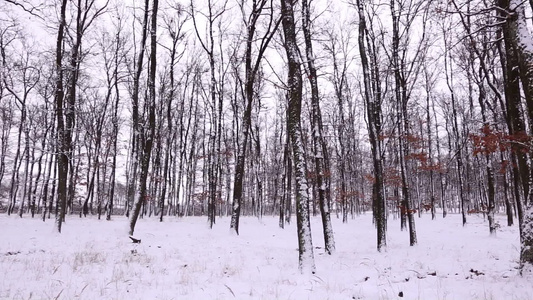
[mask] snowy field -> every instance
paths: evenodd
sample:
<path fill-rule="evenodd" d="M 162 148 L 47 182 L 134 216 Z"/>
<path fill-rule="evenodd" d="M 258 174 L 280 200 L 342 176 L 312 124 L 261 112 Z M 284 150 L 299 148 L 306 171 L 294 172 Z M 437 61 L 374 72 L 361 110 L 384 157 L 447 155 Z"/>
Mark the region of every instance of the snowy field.
<path fill-rule="evenodd" d="M 506 227 L 503 216 L 498 218 L 502 226 L 496 237 L 489 237 L 487 225 L 481 216 L 468 216 L 468 227 L 462 228 L 459 214 L 431 221 L 428 214 L 416 219 L 419 245 L 415 247 L 408 247 L 408 233 L 399 231 L 399 220 L 389 220 L 387 253 L 378 253 L 375 249 L 375 230 L 371 222 L 371 214 L 364 215 L 344 224 L 337 219 L 333 220 L 337 250 L 333 257 L 323 254 L 319 217 L 312 220 L 317 270 L 316 275 L 300 275 L 297 268 L 298 256 L 295 223 L 281 230 L 277 224 L 277 218 L 243 218 L 241 222 L 241 236 L 236 236 L 229 231 L 229 218 L 219 218 L 213 230 L 208 229 L 206 218 L 168 218 L 161 224 L 154 218 L 137 222 L 136 237 L 143 239 L 141 244 L 132 244 L 127 235 L 127 218 L 115 215 L 113 222 L 68 217 L 62 234 L 55 233 L 53 221 L 42 222 L 37 219 L 12 217 L 1 214 L 0 219 L 0 299 L 463 299 L 533 299 L 533 277 L 520 278 L 516 270 L 519 253 L 518 227 Z"/>

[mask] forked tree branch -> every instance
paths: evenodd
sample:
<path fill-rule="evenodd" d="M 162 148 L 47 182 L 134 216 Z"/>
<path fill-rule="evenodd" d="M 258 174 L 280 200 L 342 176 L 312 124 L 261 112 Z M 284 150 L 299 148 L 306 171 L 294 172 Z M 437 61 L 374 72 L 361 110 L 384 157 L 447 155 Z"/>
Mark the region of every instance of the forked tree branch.
<path fill-rule="evenodd" d="M 14 0 L 2 0 L 7 3 L 12 4 L 20 8 L 24 11 L 42 20 L 44 20 L 44 18 L 38 13 L 42 10 L 38 7 L 34 5 L 23 0 L 22 1 Z"/>

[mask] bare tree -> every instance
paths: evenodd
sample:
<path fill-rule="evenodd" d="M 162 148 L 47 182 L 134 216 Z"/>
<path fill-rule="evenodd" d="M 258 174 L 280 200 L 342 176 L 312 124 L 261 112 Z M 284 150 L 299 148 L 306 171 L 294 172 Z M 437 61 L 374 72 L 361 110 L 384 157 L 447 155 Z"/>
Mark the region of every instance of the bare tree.
<path fill-rule="evenodd" d="M 138 192 L 138 196 L 133 204 L 133 210 L 130 219 L 129 235 L 133 235 L 135 227 L 141 208 L 147 197 L 147 182 L 155 133 L 156 116 L 155 113 L 156 101 L 155 86 L 157 59 L 156 51 L 157 47 L 157 26 L 158 0 L 153 0 L 151 12 L 151 27 L 150 34 L 151 38 L 150 65 L 148 83 L 148 99 L 145 103 L 144 108 L 147 119 L 144 124 L 140 124 L 139 148 L 139 152 L 138 156 L 141 164 L 139 173 Z M 145 14 L 143 28 L 146 30 L 149 11 L 148 6 L 149 0 L 145 1 Z M 145 38 L 146 31 L 143 30 L 143 39 L 145 42 Z M 138 64 L 138 67 L 142 66 L 142 62 Z M 137 69 L 138 74 L 140 74 L 140 69 Z"/>
<path fill-rule="evenodd" d="M 373 183 L 372 196 L 374 220 L 375 220 L 377 229 L 377 247 L 378 251 L 382 251 L 386 246 L 386 222 L 385 199 L 383 193 L 383 169 L 380 137 L 382 132 L 381 117 L 382 110 L 381 105 L 381 84 L 379 80 L 379 73 L 376 72 L 377 68 L 374 45 L 368 43 L 368 30 L 365 17 L 364 0 L 357 0 L 356 5 L 359 16 L 359 35 L 358 39 L 359 49 L 363 71 L 364 87 L 364 97 L 366 105 L 369 137 L 371 145 L 373 168 Z M 368 53 L 370 53 L 371 60 L 368 59 Z"/>
<path fill-rule="evenodd" d="M 63 42 L 66 23 L 66 12 L 67 0 L 62 0 L 60 8 L 60 17 L 56 43 L 56 83 L 55 100 L 54 98 L 57 121 L 57 144 L 56 149 L 58 157 L 57 162 L 57 203 L 56 207 L 59 208 L 56 217 L 56 227 L 59 232 L 61 232 L 62 224 L 65 219 L 67 200 L 67 193 L 68 171 L 69 161 L 68 152 L 70 148 L 66 135 L 65 124 L 63 113 L 65 92 L 63 82 L 64 78 L 63 57 L 64 44 Z"/>
<path fill-rule="evenodd" d="M 159 203 L 161 210 L 160 221 L 163 220 L 165 198 L 167 195 L 167 190 L 168 182 L 171 176 L 171 172 L 170 168 L 171 164 L 171 157 L 173 150 L 172 145 L 175 139 L 176 134 L 174 131 L 174 114 L 172 113 L 174 101 L 173 101 L 178 91 L 175 80 L 175 73 L 176 66 L 182 57 L 185 50 L 179 53 L 179 43 L 184 41 L 185 37 L 184 29 L 184 25 L 189 19 L 187 15 L 184 16 L 184 8 L 178 5 L 179 6 L 173 7 L 173 13 L 176 15 L 168 17 L 165 21 L 168 33 L 171 39 L 171 45 L 168 49 L 170 55 L 169 68 L 169 85 L 168 89 L 166 113 L 167 125 L 166 150 L 164 161 L 163 182 Z M 180 158 L 180 173 L 182 173 L 182 165 L 183 155 Z M 183 115 L 183 106 L 179 111 L 180 115 Z M 177 179 L 181 181 L 181 175 Z M 179 153 L 184 153 L 181 149 Z M 178 189 L 182 185 L 178 184 Z M 182 105 L 185 101 L 181 101 Z"/>
<path fill-rule="evenodd" d="M 302 92 L 302 77 L 296 33 L 296 28 L 294 14 L 294 3 L 290 0 L 281 0 L 282 17 L 282 21 L 284 37 L 284 45 L 286 52 L 288 63 L 287 85 L 288 89 L 287 128 L 292 150 L 296 194 L 297 218 L 297 226 L 299 245 L 299 267 L 302 272 L 307 273 L 315 273 L 315 268 L 311 232 L 309 210 L 309 194 L 308 187 L 305 176 L 306 170 L 302 139 L 300 120 L 301 120 Z"/>
<path fill-rule="evenodd" d="M 215 7 L 211 0 L 208 0 L 207 7 L 208 12 L 205 14 L 207 23 L 207 37 L 204 41 L 200 34 L 196 16 L 197 12 L 194 4 L 194 0 L 191 0 L 190 6 L 191 10 L 191 15 L 198 40 L 208 57 L 209 62 L 210 78 L 209 92 L 211 113 L 212 120 L 210 129 L 209 142 L 209 150 L 207 158 L 208 202 L 208 219 L 211 227 L 215 224 L 217 191 L 220 151 L 220 140 L 221 132 L 220 132 L 222 121 L 222 95 L 217 96 L 217 88 L 215 52 L 215 27 L 217 19 L 221 18 L 224 13 L 227 9 L 228 1 L 225 0 L 219 8 Z"/>
<path fill-rule="evenodd" d="M 302 30 L 304 34 L 308 76 L 307 74 L 311 88 L 311 99 L 312 113 L 311 124 L 314 158 L 314 172 L 318 193 L 319 203 L 322 220 L 325 248 L 326 253 L 331 254 L 335 251 L 335 245 L 330 214 L 330 204 L 328 197 L 330 190 L 329 181 L 325 174 L 329 172 L 327 159 L 329 159 L 328 150 L 323 137 L 323 133 L 322 114 L 320 108 L 320 103 L 318 86 L 317 71 L 315 64 L 315 55 L 313 51 L 312 35 L 311 10 L 310 3 L 306 0 L 302 0 Z"/>
<path fill-rule="evenodd" d="M 245 164 L 247 149 L 252 123 L 252 109 L 254 104 L 254 100 L 257 96 L 254 91 L 256 80 L 261 64 L 262 59 L 270 41 L 276 32 L 281 22 L 281 18 L 276 18 L 274 11 L 274 7 L 273 0 L 253 0 L 251 6 L 249 15 L 243 15 L 244 22 L 247 29 L 245 52 L 245 66 L 244 91 L 245 107 L 242 116 L 242 127 L 237 142 L 239 148 L 236 162 L 233 189 L 232 215 L 230 227 L 234 229 L 237 234 L 239 233 L 239 220 L 241 211 L 243 188 L 243 181 L 245 170 Z M 260 43 L 258 51 L 254 54 L 254 44 L 257 26 L 262 16 L 266 16 L 268 24 L 264 34 L 260 38 Z M 239 3 L 241 10 L 244 14 L 246 9 L 245 0 Z"/>
<path fill-rule="evenodd" d="M 532 129 L 533 113 L 533 45 L 529 39 L 530 33 L 527 26 L 524 2 L 513 0 L 507 1 L 503 1 L 498 3 L 505 13 L 504 38 L 508 42 L 506 51 L 512 51 L 516 55 L 524 94 L 526 99 L 527 114 L 531 133 Z M 521 272 L 531 272 L 533 269 L 533 231 L 531 230 L 533 222 L 533 192 L 531 188 L 532 176 L 529 172 L 529 189 L 525 204 L 524 214 L 520 223 L 521 250 L 520 257 Z M 533 157 L 530 149 L 530 161 Z"/>

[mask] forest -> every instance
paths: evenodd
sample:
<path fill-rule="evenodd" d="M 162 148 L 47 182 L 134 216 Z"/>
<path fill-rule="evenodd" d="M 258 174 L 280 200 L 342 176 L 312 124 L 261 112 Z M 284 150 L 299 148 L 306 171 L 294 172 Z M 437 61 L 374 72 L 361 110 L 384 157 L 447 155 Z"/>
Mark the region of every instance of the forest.
<path fill-rule="evenodd" d="M 29 216 L 54 223 L 59 233 L 70 219 L 94 217 L 100 219 L 128 218 L 129 235 L 133 237 L 139 218 L 163 221 L 171 218 L 206 217 L 209 227 L 226 226 L 238 235 L 247 228 L 241 227 L 240 216 L 275 216 L 281 228 L 296 221 L 300 272 L 315 273 L 314 244 L 323 245 L 325 254 L 335 253 L 334 217 L 348 223 L 366 213 L 373 215 L 375 250 L 387 250 L 387 228 L 396 224 L 409 233 L 408 245 L 417 245 L 416 221 L 424 214 L 436 220 L 458 213 L 463 227 L 479 215 L 487 218 L 486 234 L 494 236 L 507 225 L 520 228 L 520 272 L 533 272 L 533 146 L 533 48 L 531 11 L 533 2 L 514 0 L 299 0 L 155 0 L 133 1 L 105 0 L 0 0 L 0 211 L 8 215 Z M 310 218 L 319 217 L 324 241 L 311 240 Z M 497 222 L 497 215 L 505 215 L 505 222 Z"/>

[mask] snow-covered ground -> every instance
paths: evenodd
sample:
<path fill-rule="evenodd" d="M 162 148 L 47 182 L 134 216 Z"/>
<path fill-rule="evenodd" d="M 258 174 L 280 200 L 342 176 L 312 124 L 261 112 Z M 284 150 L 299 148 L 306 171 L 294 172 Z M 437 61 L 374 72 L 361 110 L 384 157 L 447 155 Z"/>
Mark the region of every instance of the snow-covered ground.
<path fill-rule="evenodd" d="M 337 250 L 334 256 L 323 255 L 323 244 L 319 218 L 312 219 L 317 271 L 316 275 L 300 275 L 298 271 L 298 256 L 295 223 L 281 230 L 277 224 L 277 218 L 265 217 L 261 220 L 249 217 L 242 218 L 240 237 L 229 232 L 229 218 L 219 218 L 214 229 L 208 229 L 206 218 L 167 218 L 162 224 L 155 219 L 138 220 L 135 236 L 143 240 L 141 244 L 132 244 L 127 235 L 127 218 L 116 215 L 113 221 L 69 217 L 61 234 L 55 234 L 53 220 L 43 222 L 37 219 L 0 216 L 0 299 L 464 299 L 533 299 L 533 277 L 522 278 L 518 275 L 519 239 L 517 226 L 506 228 L 503 216 L 498 217 L 502 226 L 496 237 L 489 237 L 487 225 L 481 216 L 469 216 L 468 224 L 464 229 L 457 214 L 431 221 L 429 215 L 416 219 L 419 245 L 410 248 L 408 233 L 399 231 L 399 220 L 389 220 L 388 251 L 379 254 L 375 249 L 375 231 L 370 213 L 356 218 L 345 224 L 334 218 L 333 223 Z"/>

